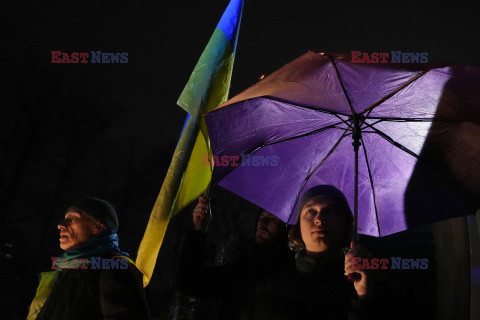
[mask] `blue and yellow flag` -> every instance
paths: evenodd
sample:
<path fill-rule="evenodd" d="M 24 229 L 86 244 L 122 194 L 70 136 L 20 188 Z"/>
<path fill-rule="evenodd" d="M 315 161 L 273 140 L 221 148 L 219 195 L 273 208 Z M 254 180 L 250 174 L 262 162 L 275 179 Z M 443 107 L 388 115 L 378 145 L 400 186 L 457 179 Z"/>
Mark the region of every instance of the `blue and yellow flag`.
<path fill-rule="evenodd" d="M 231 0 L 193 71 L 177 102 L 178 105 L 188 112 L 187 118 L 162 186 L 150 216 L 148 224 L 137 254 L 136 265 L 144 276 L 144 287 L 148 284 L 152 276 L 157 258 L 170 218 L 202 194 L 210 182 L 212 171 L 211 166 L 205 166 L 202 162 L 202 155 L 211 154 L 209 140 L 205 121 L 202 116 L 227 100 L 232 72 L 235 52 L 243 7 L 243 0 Z"/>

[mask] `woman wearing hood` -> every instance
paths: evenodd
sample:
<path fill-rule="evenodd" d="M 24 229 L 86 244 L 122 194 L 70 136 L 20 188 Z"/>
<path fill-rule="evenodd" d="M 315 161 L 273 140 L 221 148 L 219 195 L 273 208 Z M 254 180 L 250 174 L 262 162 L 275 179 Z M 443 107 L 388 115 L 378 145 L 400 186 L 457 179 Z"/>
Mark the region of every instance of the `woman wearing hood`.
<path fill-rule="evenodd" d="M 385 305 L 383 290 L 377 287 L 370 270 L 358 270 L 352 268 L 352 257 L 371 258 L 370 253 L 361 246 L 351 243 L 352 214 L 345 196 L 341 191 L 331 185 L 319 185 L 306 191 L 299 201 L 296 223 L 289 232 L 290 247 L 297 252 L 295 267 L 287 271 L 278 274 L 260 283 L 255 293 L 243 310 L 242 319 L 362 319 L 390 318 L 384 313 Z"/>

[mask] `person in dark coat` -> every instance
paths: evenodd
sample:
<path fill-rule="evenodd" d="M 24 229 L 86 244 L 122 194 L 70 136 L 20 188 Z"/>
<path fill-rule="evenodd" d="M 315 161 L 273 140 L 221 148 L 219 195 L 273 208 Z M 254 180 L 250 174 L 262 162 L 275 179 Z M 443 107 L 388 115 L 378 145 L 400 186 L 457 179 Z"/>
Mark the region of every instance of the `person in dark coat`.
<path fill-rule="evenodd" d="M 142 284 L 142 275 L 129 258 L 127 253 L 121 251 L 118 246 L 118 237 L 116 233 L 118 226 L 117 214 L 112 206 L 106 201 L 96 198 L 86 197 L 80 199 L 68 209 L 64 219 L 58 226 L 60 233 L 60 248 L 66 251 L 60 258 L 52 257 L 52 271 L 42 273 L 36 295 L 30 306 L 28 320 L 32 319 L 43 320 L 87 319 L 91 320 L 126 319 L 149 319 L 148 310 Z"/>
<path fill-rule="evenodd" d="M 218 319 L 235 319 L 238 315 L 241 306 L 252 288 L 255 288 L 259 281 L 285 268 L 293 261 L 293 257 L 289 251 L 287 244 L 287 238 L 288 228 L 281 220 L 265 210 L 260 210 L 258 215 L 253 249 L 250 254 L 244 255 L 234 262 L 219 266 L 206 266 L 207 246 L 207 236 L 204 231 L 208 222 L 207 211 L 207 199 L 201 195 L 198 203 L 193 212 L 194 230 L 190 230 L 185 240 L 182 252 L 177 281 L 179 289 L 184 293 L 194 298 L 221 298 L 220 306 L 214 316 Z M 197 312 L 192 318 L 200 319 L 212 317 L 212 313 Z"/>
<path fill-rule="evenodd" d="M 352 268 L 352 257 L 370 258 L 370 254 L 366 249 L 349 241 L 352 225 L 352 215 L 347 200 L 341 191 L 330 185 L 319 185 L 308 190 L 299 201 L 296 223 L 291 229 L 289 235 L 291 248 L 297 252 L 295 267 L 273 276 L 261 282 L 244 307 L 240 318 L 244 320 L 259 319 L 265 320 L 302 319 L 393 319 L 395 314 L 390 308 L 392 293 L 387 285 L 379 285 L 370 270 L 358 270 Z M 343 254 L 350 247 L 348 254 Z M 351 277 L 351 281 L 346 277 Z"/>

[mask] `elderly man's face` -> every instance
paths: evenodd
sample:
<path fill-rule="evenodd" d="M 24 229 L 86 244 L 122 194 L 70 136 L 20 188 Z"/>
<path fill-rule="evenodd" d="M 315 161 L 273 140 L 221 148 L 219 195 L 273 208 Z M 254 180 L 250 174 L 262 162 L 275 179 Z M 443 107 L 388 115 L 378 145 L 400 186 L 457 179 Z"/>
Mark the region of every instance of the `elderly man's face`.
<path fill-rule="evenodd" d="M 300 229 L 303 242 L 304 241 L 307 251 L 314 252 L 321 252 L 330 249 L 340 249 L 344 240 L 343 238 L 345 233 L 347 222 L 345 210 L 341 204 L 336 199 L 328 197 L 318 197 L 311 200 L 305 204 L 301 211 L 300 222 Z"/>
<path fill-rule="evenodd" d="M 67 212 L 63 221 L 57 226 L 60 231 L 60 248 L 66 251 L 70 250 L 82 243 L 87 241 L 94 235 L 99 233 L 99 221 L 93 217 L 81 210 L 72 208 L 67 211 Z"/>
<path fill-rule="evenodd" d="M 264 210 L 260 215 L 258 220 L 255 238 L 255 243 L 259 245 L 267 245 L 272 244 L 278 241 L 282 230 L 282 221 L 278 218 L 272 214 Z"/>

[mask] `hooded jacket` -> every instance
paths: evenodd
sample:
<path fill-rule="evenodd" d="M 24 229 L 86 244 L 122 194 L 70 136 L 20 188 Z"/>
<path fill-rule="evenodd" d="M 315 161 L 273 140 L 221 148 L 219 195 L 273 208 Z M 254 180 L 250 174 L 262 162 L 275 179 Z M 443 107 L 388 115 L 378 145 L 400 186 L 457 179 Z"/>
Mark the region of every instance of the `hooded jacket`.
<path fill-rule="evenodd" d="M 260 283 L 257 287 L 256 292 L 252 295 L 242 311 L 240 319 L 245 320 L 259 319 L 264 320 L 317 319 L 327 320 L 334 319 L 338 320 L 377 319 L 396 319 L 394 311 L 391 307 L 394 300 L 390 298 L 393 294 L 386 287 L 378 283 L 374 288 L 374 296 L 366 300 L 358 300 L 353 283 L 348 281 L 344 275 L 344 256 L 339 254 L 337 258 L 328 258 L 324 256 L 314 257 L 307 256 L 304 251 L 297 254 L 295 267 L 274 276 Z"/>

